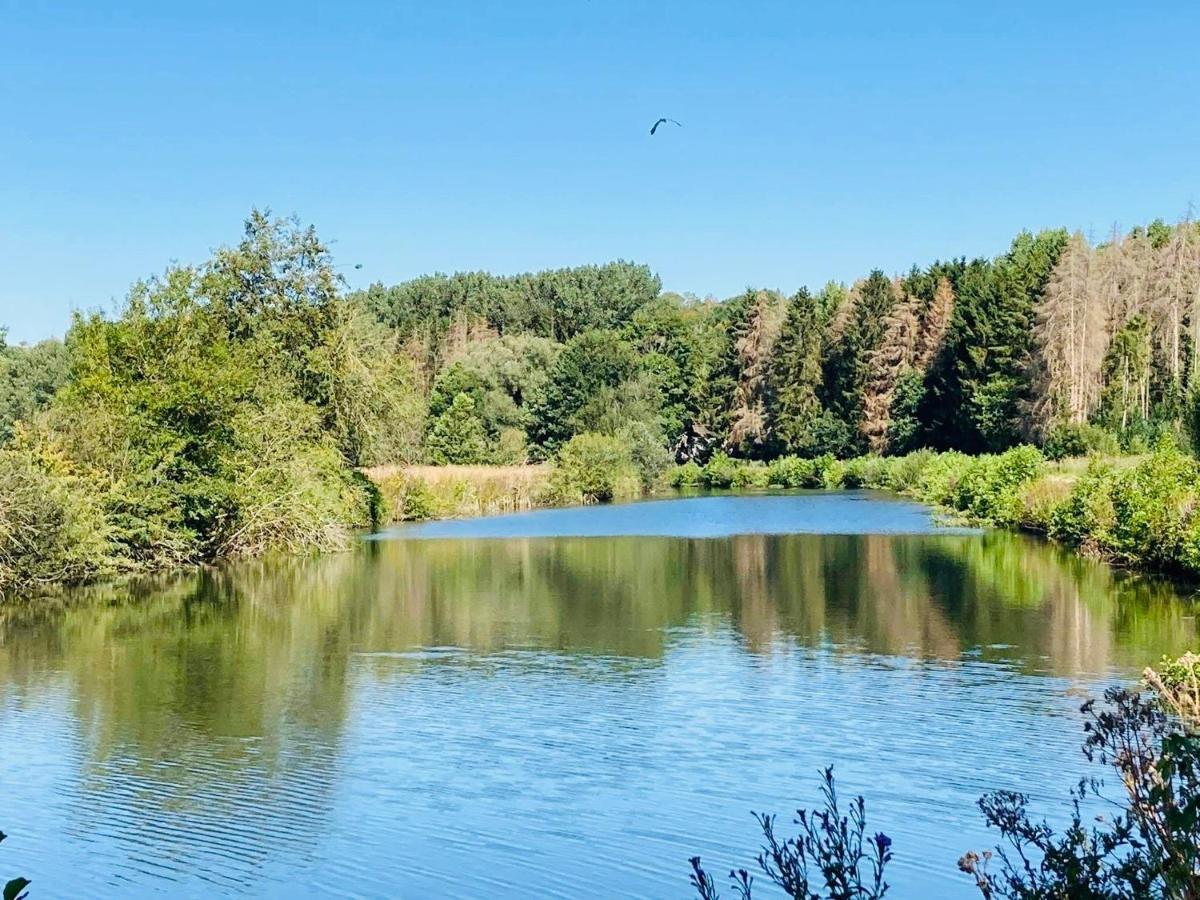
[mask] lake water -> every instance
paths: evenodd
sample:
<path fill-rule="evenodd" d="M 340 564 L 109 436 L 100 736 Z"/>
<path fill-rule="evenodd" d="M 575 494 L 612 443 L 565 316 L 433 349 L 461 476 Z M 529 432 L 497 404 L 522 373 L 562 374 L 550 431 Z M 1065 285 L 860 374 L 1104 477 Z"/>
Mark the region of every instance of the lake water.
<path fill-rule="evenodd" d="M 11 835 L 0 849 L 0 874 L 32 877 L 33 898 L 251 895 L 281 897 L 688 897 L 688 857 L 698 853 L 715 873 L 750 863 L 760 841 L 750 810 L 790 811 L 818 802 L 818 770 L 832 762 L 845 795 L 866 794 L 869 826 L 893 836 L 895 898 L 975 897 L 954 863 L 964 850 L 992 845 L 973 802 L 987 789 L 1020 788 L 1053 815 L 1085 767 L 1080 751 L 1080 699 L 1196 642 L 1195 610 L 1169 583 L 1122 574 L 1017 534 L 940 530 L 922 507 L 875 494 L 812 494 L 712 497 L 555 511 L 396 528 L 343 555 L 248 562 L 130 586 L 93 587 L 56 602 L 0 607 L 0 827 Z"/>

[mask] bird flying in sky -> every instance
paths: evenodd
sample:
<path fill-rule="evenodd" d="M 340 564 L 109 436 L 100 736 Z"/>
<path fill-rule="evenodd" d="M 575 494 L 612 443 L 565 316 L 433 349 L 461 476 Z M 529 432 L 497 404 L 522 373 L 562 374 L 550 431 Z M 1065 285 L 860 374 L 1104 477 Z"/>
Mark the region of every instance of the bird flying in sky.
<path fill-rule="evenodd" d="M 658 119 L 653 125 L 650 130 L 650 134 L 654 135 L 659 126 L 665 123 L 669 122 L 681 128 L 682 124 L 676 120 L 664 117 Z"/>

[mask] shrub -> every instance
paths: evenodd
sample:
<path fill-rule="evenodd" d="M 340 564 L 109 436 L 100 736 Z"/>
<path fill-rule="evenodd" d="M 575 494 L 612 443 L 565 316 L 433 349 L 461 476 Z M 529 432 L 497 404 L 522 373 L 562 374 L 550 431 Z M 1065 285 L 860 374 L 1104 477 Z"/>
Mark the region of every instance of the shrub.
<path fill-rule="evenodd" d="M 704 479 L 708 486 L 716 488 L 727 488 L 733 485 L 737 474 L 737 463 L 722 452 L 717 452 L 710 459 L 703 469 Z"/>
<path fill-rule="evenodd" d="M 58 582 L 78 582 L 112 572 L 122 564 L 112 544 L 112 529 L 102 507 L 100 486 L 74 472 L 67 461 L 51 448 L 22 439 L 0 451 L 0 595 L 21 589 L 39 589 Z"/>
<path fill-rule="evenodd" d="M 1041 474 L 1045 460 L 1040 451 L 1033 446 L 1019 446 L 996 456 L 980 456 L 971 461 L 965 468 L 953 492 L 953 507 L 978 519 L 1004 525 L 1015 525 L 1020 517 L 1019 487 Z"/>
<path fill-rule="evenodd" d="M 983 853 L 969 852 L 958 862 L 961 870 L 971 875 L 985 900 L 1034 900 L 1038 898 L 1187 898 L 1200 896 L 1200 739 L 1155 699 L 1119 688 L 1106 691 L 1107 706 L 1098 710 L 1091 700 L 1083 706 L 1086 736 L 1083 751 L 1088 760 L 1110 767 L 1123 791 L 1121 798 L 1108 797 L 1099 780 L 1083 780 L 1071 795 L 1072 823 L 1063 833 L 1057 833 L 1046 823 L 1030 819 L 1027 796 L 1007 791 L 987 795 L 978 803 L 989 825 L 998 829 L 1009 847 Z M 1118 810 L 1086 824 L 1082 805 L 1111 804 Z"/>
<path fill-rule="evenodd" d="M 1043 533 L 1049 533 L 1053 526 L 1054 518 L 1058 511 L 1068 499 L 1072 490 L 1070 481 L 1058 476 L 1045 476 L 1025 483 L 1018 490 L 1018 525 L 1022 528 Z"/>
<path fill-rule="evenodd" d="M 924 501 L 951 507 L 956 494 L 959 481 L 972 462 L 972 457 L 957 451 L 949 451 L 935 455 L 923 469 L 920 476 L 918 494 Z"/>
<path fill-rule="evenodd" d="M 842 471 L 841 484 L 847 488 L 857 488 L 866 487 L 867 481 L 868 457 L 855 457 L 844 462 Z"/>
<path fill-rule="evenodd" d="M 742 488 L 765 488 L 769 486 L 770 476 L 769 470 L 765 465 L 754 463 L 742 463 L 736 467 L 733 485 Z"/>
<path fill-rule="evenodd" d="M 1067 497 L 1051 514 L 1049 532 L 1050 536 L 1072 546 L 1098 551 L 1110 543 L 1109 536 L 1115 524 L 1115 511 L 1112 501 L 1112 488 L 1116 478 L 1110 465 L 1093 460 L 1083 476 L 1075 483 Z"/>
<path fill-rule="evenodd" d="M 816 461 L 794 456 L 785 456 L 772 461 L 768 467 L 768 482 L 772 485 L 787 488 L 802 488 L 815 486 L 816 470 Z"/>
<path fill-rule="evenodd" d="M 846 463 L 828 456 L 827 461 L 821 468 L 822 486 L 831 490 L 847 486 L 845 481 L 846 469 Z"/>
<path fill-rule="evenodd" d="M 843 814 L 839 806 L 832 768 L 826 768 L 822 780 L 823 810 L 798 810 L 795 823 L 801 827 L 798 836 L 781 839 L 775 834 L 775 816 L 755 814 L 766 843 L 757 859 L 758 870 L 789 897 L 798 900 L 880 900 L 890 887 L 884 879 L 885 869 L 892 859 L 891 839 L 881 831 L 868 838 L 866 831 L 865 801 L 860 795 L 851 804 L 848 814 Z M 690 859 L 692 873 L 689 880 L 702 900 L 718 900 L 719 894 L 714 879 L 702 868 L 700 857 Z M 744 868 L 729 872 L 730 884 L 743 900 L 752 900 L 753 876 Z"/>
<path fill-rule="evenodd" d="M 628 448 L 621 440 L 615 437 L 593 433 L 583 433 L 570 439 L 559 452 L 551 478 L 551 493 L 561 502 L 573 502 L 578 499 L 584 502 L 607 501 L 619 496 L 629 496 L 637 493 L 640 480 Z"/>
<path fill-rule="evenodd" d="M 313 408 L 297 400 L 279 401 L 262 410 L 246 409 L 235 415 L 231 423 L 232 443 L 221 465 L 230 486 L 224 495 L 231 510 L 225 527 L 218 533 L 215 548 L 218 555 L 254 555 L 269 549 L 285 549 L 292 553 L 303 549 L 332 550 L 347 547 L 353 531 L 370 524 L 370 496 L 346 465 L 331 437 L 323 434 Z"/>
<path fill-rule="evenodd" d="M 689 487 L 698 486 L 704 483 L 704 473 L 700 466 L 694 461 L 689 461 L 676 467 L 671 476 L 672 485 L 678 487 Z"/>
<path fill-rule="evenodd" d="M 1079 457 L 1093 454 L 1102 455 L 1118 455 L 1121 451 L 1121 445 L 1117 437 L 1111 432 L 1101 427 L 1089 424 L 1072 424 L 1058 424 L 1049 433 L 1043 443 L 1042 449 L 1047 459 L 1056 461 L 1071 457 Z"/>
<path fill-rule="evenodd" d="M 638 474 L 643 489 L 650 490 L 661 484 L 664 475 L 671 464 L 671 455 L 664 445 L 661 433 L 655 428 L 645 422 L 637 421 L 631 423 L 617 433 L 617 438 L 627 445 L 630 458 Z"/>
<path fill-rule="evenodd" d="M 898 492 L 907 493 L 919 491 L 922 478 L 926 469 L 937 456 L 933 451 L 925 449 L 915 451 L 903 456 L 891 458 L 887 478 L 887 487 Z"/>
<path fill-rule="evenodd" d="M 1148 564 L 1165 568 L 1178 567 L 1189 553 L 1187 547 L 1191 530 L 1198 478 L 1197 460 L 1174 450 L 1162 449 L 1134 467 L 1117 475 L 1111 491 L 1114 519 L 1108 551 L 1121 562 Z"/>
<path fill-rule="evenodd" d="M 1151 668 L 1145 670 L 1144 677 L 1166 710 L 1177 717 L 1194 733 L 1200 730 L 1200 655 L 1189 652 L 1174 660 L 1165 657 L 1157 671 Z"/>

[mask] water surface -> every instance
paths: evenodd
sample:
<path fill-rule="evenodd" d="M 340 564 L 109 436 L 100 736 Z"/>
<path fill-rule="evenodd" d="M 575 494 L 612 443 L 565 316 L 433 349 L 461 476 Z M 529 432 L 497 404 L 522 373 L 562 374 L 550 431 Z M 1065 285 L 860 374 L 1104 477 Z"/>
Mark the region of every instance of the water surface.
<path fill-rule="evenodd" d="M 895 897 L 974 897 L 953 863 L 962 852 L 991 842 L 972 803 L 985 789 L 1022 788 L 1050 813 L 1085 768 L 1079 753 L 1079 699 L 1195 641 L 1195 613 L 1168 583 L 1115 573 L 1032 539 L 1001 533 L 944 533 L 919 506 L 880 497 L 815 494 L 642 503 L 402 528 L 351 553 L 309 559 L 263 560 L 131 586 L 91 588 L 59 603 L 0 607 L 0 753 L 5 869 L 32 876 L 38 896 L 687 897 L 687 857 L 699 852 L 718 872 L 750 861 L 759 843 L 749 810 L 787 811 L 816 801 L 818 770 L 833 762 L 845 791 L 867 794 L 869 822 L 895 838 Z"/>

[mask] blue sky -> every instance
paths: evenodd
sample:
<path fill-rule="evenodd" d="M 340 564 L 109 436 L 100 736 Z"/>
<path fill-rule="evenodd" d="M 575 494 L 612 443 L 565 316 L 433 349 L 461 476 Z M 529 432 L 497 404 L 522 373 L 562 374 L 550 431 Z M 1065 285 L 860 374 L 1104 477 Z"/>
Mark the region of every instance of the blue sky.
<path fill-rule="evenodd" d="M 751 284 L 788 290 L 953 255 L 994 255 L 1020 228 L 1059 225 L 1100 233 L 1160 216 L 1174 219 L 1200 198 L 1200 3 L 852 3 L 587 0 L 407 3 L 57 3 L 0 1 L 0 318 L 16 341 L 63 333 L 72 309 L 112 308 L 134 280 L 237 239 L 244 214 L 256 204 L 315 224 L 357 286 L 438 270 L 479 269 L 508 272 L 624 258 L 650 263 L 669 289 L 727 296 Z M 658 116 L 677 117 L 685 127 L 646 134 Z"/>

